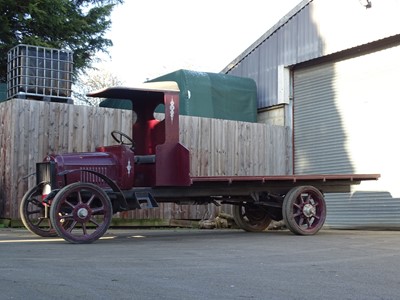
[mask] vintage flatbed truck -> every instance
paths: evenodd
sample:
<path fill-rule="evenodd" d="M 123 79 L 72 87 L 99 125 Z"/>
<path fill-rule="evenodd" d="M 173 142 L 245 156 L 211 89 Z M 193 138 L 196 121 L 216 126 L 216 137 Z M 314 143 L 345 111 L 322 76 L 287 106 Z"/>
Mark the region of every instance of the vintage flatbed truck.
<path fill-rule="evenodd" d="M 379 174 L 348 174 L 271 176 L 220 176 L 194 177 L 190 175 L 190 153 L 179 141 L 179 89 L 175 82 L 146 83 L 137 88 L 112 87 L 89 94 L 90 96 L 131 101 L 137 118 L 132 127 L 131 136 L 119 131 L 112 131 L 111 135 L 117 141 L 118 145 L 96 147 L 96 152 L 56 154 L 50 154 L 36 166 L 36 186 L 27 191 L 20 204 L 20 214 L 23 222 L 27 229 L 42 237 L 59 236 L 72 243 L 91 243 L 102 237 L 109 227 L 114 213 L 130 210 L 156 207 L 163 202 L 174 202 L 184 204 L 191 204 L 225 203 L 234 205 L 233 210 L 234 219 L 238 226 L 246 231 L 258 232 L 266 229 L 271 220 L 284 220 L 287 226 L 293 233 L 301 235 L 313 235 L 322 228 L 326 217 L 326 205 L 323 193 L 349 192 L 351 185 L 358 184 L 364 180 L 378 180 Z M 165 119 L 161 121 L 154 119 L 154 111 L 160 104 L 164 106 Z"/>

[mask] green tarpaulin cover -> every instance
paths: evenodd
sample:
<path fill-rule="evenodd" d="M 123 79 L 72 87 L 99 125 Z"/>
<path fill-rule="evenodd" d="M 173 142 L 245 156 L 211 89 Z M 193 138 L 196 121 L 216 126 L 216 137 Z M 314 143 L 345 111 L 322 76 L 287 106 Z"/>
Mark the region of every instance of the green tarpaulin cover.
<path fill-rule="evenodd" d="M 176 81 L 180 90 L 180 114 L 185 115 L 214 118 L 253 122 L 257 122 L 257 91 L 255 81 L 249 78 L 244 78 L 218 73 L 200 72 L 182 69 L 150 80 L 150 82 L 161 81 Z M 100 104 L 101 107 L 111 107 L 125 109 L 131 109 L 131 105 L 130 101 L 118 101 L 107 99 Z"/>

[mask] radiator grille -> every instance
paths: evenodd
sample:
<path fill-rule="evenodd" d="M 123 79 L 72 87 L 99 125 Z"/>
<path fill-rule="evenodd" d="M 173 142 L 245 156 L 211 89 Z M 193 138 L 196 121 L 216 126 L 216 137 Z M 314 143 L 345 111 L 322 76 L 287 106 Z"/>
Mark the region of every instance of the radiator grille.
<path fill-rule="evenodd" d="M 100 185 L 105 183 L 106 182 L 97 175 L 89 172 L 86 172 L 82 170 L 97 172 L 107 176 L 107 167 L 82 167 L 79 169 L 83 171 L 84 172 L 80 172 L 81 176 L 80 181 L 82 182 L 86 182 L 90 183 L 99 184 Z"/>

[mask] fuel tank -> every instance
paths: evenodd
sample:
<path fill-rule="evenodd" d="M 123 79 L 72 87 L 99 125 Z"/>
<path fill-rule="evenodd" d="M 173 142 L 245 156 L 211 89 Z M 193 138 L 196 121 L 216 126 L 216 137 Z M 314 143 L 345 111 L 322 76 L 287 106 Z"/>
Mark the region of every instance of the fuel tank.
<path fill-rule="evenodd" d="M 124 145 L 116 145 L 96 148 L 96 152 L 91 152 L 69 153 L 48 155 L 44 161 L 53 161 L 55 164 L 57 186 L 61 187 L 74 182 L 88 182 L 93 183 L 101 187 L 106 187 L 107 185 L 103 179 L 95 173 L 99 173 L 111 179 L 122 189 L 129 189 L 133 187 L 134 181 L 134 152 L 128 147 Z M 65 171 L 74 171 L 65 176 L 59 174 Z"/>

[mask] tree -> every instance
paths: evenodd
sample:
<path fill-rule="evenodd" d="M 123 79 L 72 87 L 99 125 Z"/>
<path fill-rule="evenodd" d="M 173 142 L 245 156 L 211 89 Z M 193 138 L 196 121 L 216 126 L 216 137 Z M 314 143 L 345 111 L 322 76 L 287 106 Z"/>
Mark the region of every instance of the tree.
<path fill-rule="evenodd" d="M 110 16 L 114 6 L 123 3 L 123 0 L 0 0 L 0 82 L 6 80 L 7 66 L 7 52 L 13 47 L 19 44 L 27 44 L 38 46 L 70 50 L 74 51 L 74 70 L 75 76 L 80 71 L 90 66 L 97 52 L 107 52 L 107 48 L 112 45 L 112 41 L 104 37 L 111 24 Z"/>
<path fill-rule="evenodd" d="M 105 69 L 94 69 L 86 74 L 81 74 L 74 84 L 73 92 L 73 96 L 74 104 L 81 104 L 94 106 L 98 106 L 103 99 L 99 98 L 86 97 L 87 93 L 102 89 L 108 87 L 116 86 L 120 86 L 124 83 L 116 76 L 109 71 Z"/>

